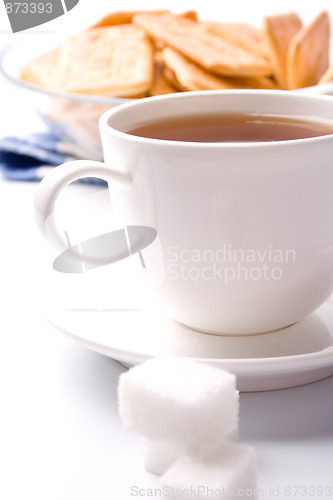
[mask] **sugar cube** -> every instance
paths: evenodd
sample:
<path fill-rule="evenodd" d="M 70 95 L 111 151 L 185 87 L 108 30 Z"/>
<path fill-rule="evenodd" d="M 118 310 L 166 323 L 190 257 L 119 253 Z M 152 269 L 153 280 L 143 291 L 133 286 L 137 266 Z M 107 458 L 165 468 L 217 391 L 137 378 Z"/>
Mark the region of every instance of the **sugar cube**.
<path fill-rule="evenodd" d="M 149 471 L 154 473 L 158 475 L 162 475 L 171 465 L 177 461 L 184 452 L 183 446 L 178 446 L 171 444 L 166 440 L 154 440 L 144 439 L 143 442 L 144 464 L 145 468 Z"/>
<path fill-rule="evenodd" d="M 239 396 L 236 386 L 236 379 L 234 375 L 224 370 L 191 360 L 173 356 L 164 355 L 150 359 L 139 365 L 135 366 L 120 376 L 118 387 L 118 393 L 119 413 L 125 428 L 134 430 L 140 433 L 149 440 L 167 440 L 173 447 L 182 444 L 184 449 L 193 449 L 223 440 L 225 436 L 237 431 L 239 414 Z"/>
<path fill-rule="evenodd" d="M 191 499 L 206 499 L 245 498 L 256 498 L 257 459 L 254 448 L 230 441 L 226 441 L 215 448 L 206 449 L 190 455 L 184 455 L 171 466 L 161 478 L 162 487 L 170 499 L 186 498 Z"/>
<path fill-rule="evenodd" d="M 174 463 L 188 450 L 184 449 L 183 443 L 178 443 L 178 445 L 172 444 L 165 439 L 161 440 L 151 440 L 144 438 L 143 441 L 144 465 L 147 470 L 158 475 L 164 474 L 169 467 Z M 239 439 L 238 432 L 238 428 L 235 431 L 225 436 L 225 440 L 237 441 Z"/>

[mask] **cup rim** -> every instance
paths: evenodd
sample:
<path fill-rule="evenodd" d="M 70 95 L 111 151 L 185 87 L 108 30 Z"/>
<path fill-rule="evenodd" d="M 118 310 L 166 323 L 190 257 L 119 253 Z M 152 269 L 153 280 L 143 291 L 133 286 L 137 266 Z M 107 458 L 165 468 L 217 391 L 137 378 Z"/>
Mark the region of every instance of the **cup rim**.
<path fill-rule="evenodd" d="M 303 138 L 274 141 L 240 142 L 205 142 L 183 141 L 160 139 L 137 136 L 130 134 L 125 131 L 119 130 L 109 124 L 110 118 L 121 114 L 130 108 L 139 109 L 147 106 L 151 106 L 153 102 L 158 102 L 193 99 L 197 97 L 202 99 L 216 97 L 216 98 L 232 96 L 243 97 L 274 98 L 303 102 L 307 101 L 331 103 L 332 107 L 332 117 L 328 119 L 332 121 L 333 127 L 333 100 L 332 96 L 320 94 L 313 94 L 288 90 L 252 89 L 229 89 L 227 90 L 213 90 L 193 91 L 174 93 L 142 98 L 113 107 L 102 114 L 99 120 L 99 127 L 101 132 L 120 138 L 120 139 L 143 144 L 171 146 L 181 148 L 205 148 L 212 149 L 221 147 L 230 149 L 249 148 L 267 148 L 286 147 L 286 145 L 303 145 L 304 143 L 325 142 L 333 140 L 333 134 Z M 320 121 L 325 118 L 319 114 L 315 117 Z M 290 116 L 297 116 L 297 112 L 290 114 Z M 286 116 L 282 112 L 280 116 Z M 306 117 L 310 115 L 303 114 Z"/>

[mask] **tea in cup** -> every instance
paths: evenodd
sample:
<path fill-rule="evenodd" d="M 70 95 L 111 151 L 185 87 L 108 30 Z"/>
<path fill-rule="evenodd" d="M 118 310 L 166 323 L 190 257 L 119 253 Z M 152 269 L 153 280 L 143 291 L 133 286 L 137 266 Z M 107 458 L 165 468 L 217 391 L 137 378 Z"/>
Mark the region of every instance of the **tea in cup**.
<path fill-rule="evenodd" d="M 142 253 L 144 264 L 154 283 L 154 292 L 172 319 L 188 327 L 210 334 L 239 335 L 264 333 L 283 328 L 300 320 L 318 308 L 332 293 L 333 283 L 333 99 L 328 96 L 307 95 L 295 92 L 254 90 L 224 90 L 187 92 L 135 100 L 107 111 L 100 119 L 100 130 L 105 162 L 75 161 L 57 167 L 43 179 L 37 190 L 35 203 L 37 218 L 43 231 L 66 248 L 66 242 L 53 222 L 54 205 L 61 190 L 71 182 L 82 177 L 99 177 L 108 181 L 114 217 L 119 227 L 131 228 L 131 240 Z M 147 230 L 152 235 L 147 246 Z"/>

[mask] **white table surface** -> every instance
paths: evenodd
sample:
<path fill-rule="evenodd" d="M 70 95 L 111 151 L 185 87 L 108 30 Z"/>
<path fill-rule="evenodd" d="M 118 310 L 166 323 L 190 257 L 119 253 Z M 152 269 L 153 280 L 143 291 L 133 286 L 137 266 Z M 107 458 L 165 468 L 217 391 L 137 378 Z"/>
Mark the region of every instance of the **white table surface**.
<path fill-rule="evenodd" d="M 126 369 L 117 362 L 87 349 L 65 336 L 45 321 L 40 314 L 40 297 L 48 294 L 45 272 L 50 264 L 49 254 L 35 226 L 33 215 L 33 199 L 36 187 L 35 183 L 14 183 L 0 180 L 0 305 L 0 498 L 6 500 L 128 500 L 136 496 L 141 498 L 152 497 L 151 489 L 158 488 L 158 478 L 144 470 L 140 437 L 124 430 L 119 419 L 116 394 L 118 377 Z M 297 388 L 258 393 L 242 393 L 240 397 L 240 437 L 242 442 L 255 446 L 259 458 L 258 498 L 333 498 L 333 377 L 321 381 Z M 1 80 L 0 134 L 4 135 L 13 129 L 17 117 L 28 127 L 29 115 L 21 112 L 23 108 L 13 106 L 20 97 Z M 70 207 L 71 197 L 89 193 L 92 187 L 74 186 L 65 200 Z M 280 12 L 291 9 L 290 2 L 278 2 L 270 11 Z M 230 15 L 236 16 L 237 8 L 246 6 L 245 2 L 233 2 Z M 5 43 L 12 37 L 7 33 L 0 33 L 0 45 Z M 311 8 L 316 13 L 325 2 L 316 2 Z M 83 8 L 89 4 L 89 0 L 82 0 L 82 12 L 87 13 Z M 124 2 L 123 8 L 130 8 L 134 2 Z M 183 3 L 177 1 L 177 11 Z M 204 8 L 208 13 L 211 4 Z M 320 497 L 320 487 L 325 489 Z M 190 8 L 184 1 L 184 8 Z"/>

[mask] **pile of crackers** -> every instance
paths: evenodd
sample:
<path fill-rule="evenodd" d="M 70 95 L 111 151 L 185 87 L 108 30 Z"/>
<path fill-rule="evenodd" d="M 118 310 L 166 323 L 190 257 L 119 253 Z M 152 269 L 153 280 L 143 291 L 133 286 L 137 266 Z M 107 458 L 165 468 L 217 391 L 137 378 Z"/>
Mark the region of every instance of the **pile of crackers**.
<path fill-rule="evenodd" d="M 328 12 L 322 11 L 306 26 L 295 12 L 264 17 L 260 28 L 244 23 L 200 21 L 196 12 L 189 11 L 182 14 L 175 14 L 168 11 L 137 11 L 132 12 L 116 12 L 109 14 L 91 27 L 66 39 L 55 49 L 36 58 L 23 69 L 20 77 L 25 81 L 50 89 L 69 93 L 136 98 L 182 91 L 251 88 L 292 90 L 330 81 L 333 77 L 329 62 L 330 26 Z"/>

